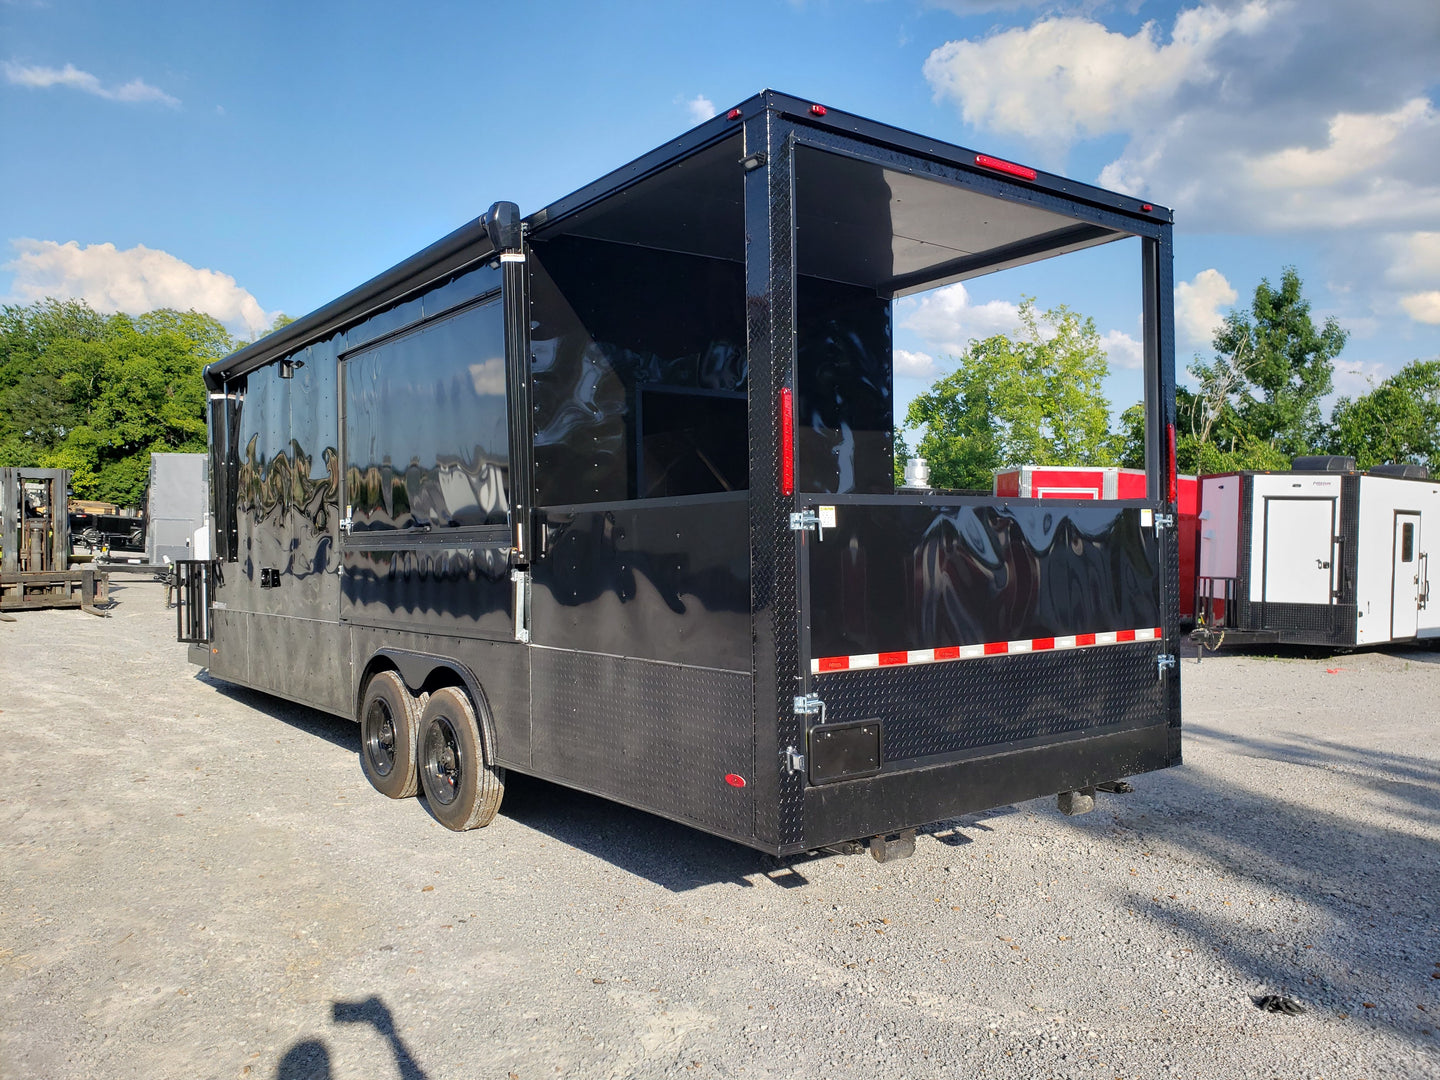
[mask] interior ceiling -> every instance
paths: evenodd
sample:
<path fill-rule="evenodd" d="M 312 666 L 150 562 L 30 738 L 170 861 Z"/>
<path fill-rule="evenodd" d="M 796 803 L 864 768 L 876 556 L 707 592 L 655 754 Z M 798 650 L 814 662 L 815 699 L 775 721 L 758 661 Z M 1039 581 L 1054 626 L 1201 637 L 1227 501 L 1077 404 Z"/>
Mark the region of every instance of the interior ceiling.
<path fill-rule="evenodd" d="M 882 295 L 898 296 L 1118 239 L 1130 234 L 1089 225 L 1027 203 L 1003 200 L 937 180 L 801 145 L 795 152 L 797 273 L 874 287 Z M 738 261 L 744 258 L 742 142 L 738 134 L 606 199 L 560 224 L 566 234 Z"/>

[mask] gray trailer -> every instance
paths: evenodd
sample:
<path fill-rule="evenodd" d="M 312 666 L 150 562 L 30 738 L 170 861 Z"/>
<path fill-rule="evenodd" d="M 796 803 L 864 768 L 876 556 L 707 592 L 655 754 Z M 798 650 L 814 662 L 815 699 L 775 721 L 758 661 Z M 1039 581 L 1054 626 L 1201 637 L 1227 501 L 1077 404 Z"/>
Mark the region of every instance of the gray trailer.
<path fill-rule="evenodd" d="M 147 499 L 147 564 L 156 569 L 184 560 L 206 560 L 210 555 L 208 455 L 204 453 L 158 453 L 151 454 L 149 487 Z"/>

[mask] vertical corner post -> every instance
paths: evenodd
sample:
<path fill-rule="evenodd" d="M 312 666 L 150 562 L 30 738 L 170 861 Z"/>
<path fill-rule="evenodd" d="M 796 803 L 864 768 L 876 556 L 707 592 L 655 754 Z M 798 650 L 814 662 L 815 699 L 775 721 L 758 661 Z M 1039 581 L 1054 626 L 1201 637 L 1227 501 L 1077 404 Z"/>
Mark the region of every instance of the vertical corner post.
<path fill-rule="evenodd" d="M 796 498 L 783 493 L 780 481 L 781 391 L 795 387 L 794 188 L 791 125 L 768 106 L 744 121 L 744 161 L 735 163 L 743 171 L 746 254 L 746 296 L 750 478 L 749 509 L 755 729 L 755 836 L 769 845 L 793 849 L 803 841 L 803 775 L 785 768 L 784 755 L 787 746 L 801 747 L 804 720 L 793 712 L 798 669 L 796 538 L 788 523 Z"/>

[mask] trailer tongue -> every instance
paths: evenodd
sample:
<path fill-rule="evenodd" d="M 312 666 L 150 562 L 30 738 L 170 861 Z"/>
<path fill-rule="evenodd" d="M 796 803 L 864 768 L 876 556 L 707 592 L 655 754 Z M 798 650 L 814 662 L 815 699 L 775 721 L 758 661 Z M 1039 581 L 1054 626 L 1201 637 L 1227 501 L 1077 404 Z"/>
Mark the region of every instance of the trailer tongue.
<path fill-rule="evenodd" d="M 1173 420 L 1170 217 L 1165 209 L 768 91 L 524 220 L 506 203 L 392 270 L 209 369 L 216 564 L 185 573 L 185 639 L 212 674 L 359 719 L 366 776 L 395 798 L 420 789 L 439 821 L 458 830 L 489 822 L 511 768 L 599 794 L 777 854 L 860 845 L 885 858 L 912 850 L 915 828 L 962 813 L 1057 793 L 1068 812 L 1086 809 L 1098 784 L 1180 763 Z M 1109 500 L 1037 499 L 895 486 L 895 302 L 944 285 L 1125 240 L 1143 328 L 1147 463 L 1140 492 Z"/>

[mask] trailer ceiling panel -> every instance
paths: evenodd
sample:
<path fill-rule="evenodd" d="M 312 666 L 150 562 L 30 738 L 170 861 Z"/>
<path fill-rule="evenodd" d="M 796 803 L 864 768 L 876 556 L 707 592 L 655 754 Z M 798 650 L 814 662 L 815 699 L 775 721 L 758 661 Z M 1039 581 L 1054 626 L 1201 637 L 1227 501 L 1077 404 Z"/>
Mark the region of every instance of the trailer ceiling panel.
<path fill-rule="evenodd" d="M 796 219 L 798 272 L 873 287 L 883 295 L 898 296 L 1122 238 L 1130 234 L 1079 221 L 1028 202 L 1005 200 L 927 176 L 809 147 L 796 148 Z"/>
<path fill-rule="evenodd" d="M 679 162 L 565 220 L 558 233 L 736 261 L 744 259 L 742 139 L 738 134 Z"/>

